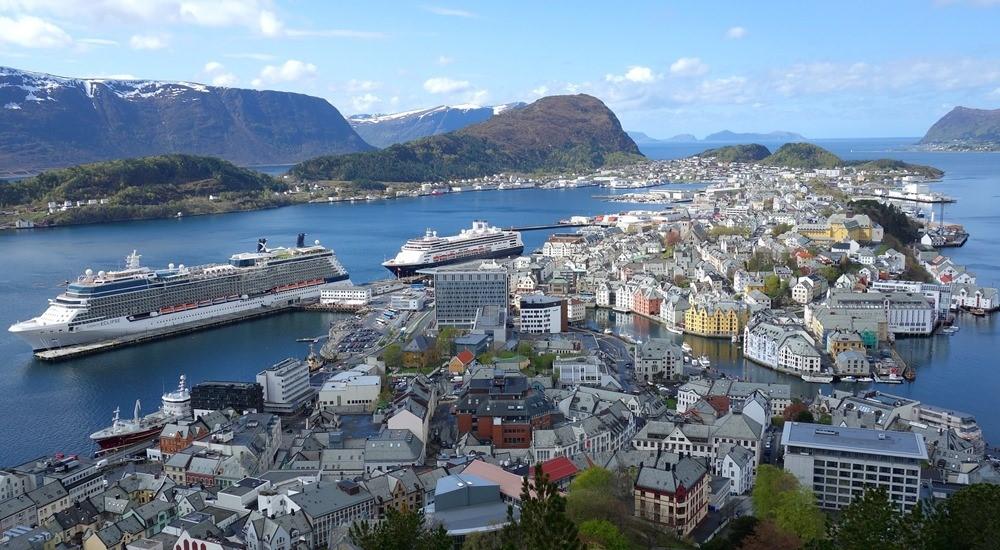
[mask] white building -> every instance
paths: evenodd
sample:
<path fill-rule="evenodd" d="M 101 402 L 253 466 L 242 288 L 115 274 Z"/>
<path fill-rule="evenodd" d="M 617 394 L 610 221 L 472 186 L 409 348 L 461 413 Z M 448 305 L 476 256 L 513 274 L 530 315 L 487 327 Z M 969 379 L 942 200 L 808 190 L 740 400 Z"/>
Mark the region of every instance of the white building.
<path fill-rule="evenodd" d="M 343 412 L 372 412 L 378 402 L 381 389 L 381 377 L 367 374 L 365 370 L 355 369 L 339 373 L 327 380 L 319 391 L 318 407 L 324 409 Z"/>
<path fill-rule="evenodd" d="M 802 486 L 812 490 L 821 508 L 840 509 L 847 507 L 855 497 L 859 497 L 869 488 L 880 487 L 885 489 L 891 502 L 902 511 L 909 511 L 918 503 L 921 480 L 921 463 L 929 459 L 923 436 L 916 433 L 842 427 L 794 422 L 785 422 L 781 442 L 785 450 L 784 469 L 794 475 Z"/>
<path fill-rule="evenodd" d="M 520 303 L 520 331 L 526 333 L 558 333 L 563 331 L 564 322 L 565 304 L 562 298 L 539 295 L 528 295 L 522 297 Z"/>
<path fill-rule="evenodd" d="M 720 448 L 714 463 L 714 475 L 729 479 L 732 493 L 738 495 L 748 494 L 752 488 L 755 478 L 753 469 L 754 461 L 754 455 L 750 450 L 739 445 L 723 444 Z"/>
<path fill-rule="evenodd" d="M 649 381 L 655 379 L 664 379 L 668 380 L 678 378 L 683 372 L 683 351 L 681 347 L 666 339 L 658 338 L 651 338 L 639 347 L 635 361 L 635 377 L 637 381 Z"/>
<path fill-rule="evenodd" d="M 362 306 L 368 304 L 372 296 L 372 291 L 370 287 L 364 286 L 345 286 L 323 289 L 320 292 L 320 303 L 324 305 L 357 306 Z"/>
<path fill-rule="evenodd" d="M 390 307 L 402 311 L 419 311 L 423 310 L 425 302 L 425 294 L 421 292 L 409 291 L 393 294 L 390 299 Z"/>
<path fill-rule="evenodd" d="M 292 358 L 288 358 L 257 374 L 256 379 L 263 389 L 264 403 L 264 411 L 282 414 L 291 414 L 300 410 L 311 401 L 315 394 L 310 384 L 308 366 L 305 362 Z"/>

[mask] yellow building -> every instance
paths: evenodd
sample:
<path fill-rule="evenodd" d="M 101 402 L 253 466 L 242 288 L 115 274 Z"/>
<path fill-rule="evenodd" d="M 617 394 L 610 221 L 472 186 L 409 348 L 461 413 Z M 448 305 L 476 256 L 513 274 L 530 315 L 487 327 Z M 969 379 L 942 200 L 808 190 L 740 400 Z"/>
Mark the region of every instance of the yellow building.
<path fill-rule="evenodd" d="M 730 302 L 714 304 L 695 304 L 684 313 L 685 331 L 692 334 L 709 337 L 731 337 L 735 335 L 741 335 L 748 318 L 747 309 L 740 304 Z"/>
<path fill-rule="evenodd" d="M 849 217 L 844 214 L 832 214 L 825 223 L 813 224 L 799 224 L 795 230 L 802 235 L 814 241 L 821 241 L 840 242 L 846 240 L 852 240 L 863 242 L 881 241 L 881 232 L 876 230 L 876 226 L 867 215 L 860 214 Z"/>

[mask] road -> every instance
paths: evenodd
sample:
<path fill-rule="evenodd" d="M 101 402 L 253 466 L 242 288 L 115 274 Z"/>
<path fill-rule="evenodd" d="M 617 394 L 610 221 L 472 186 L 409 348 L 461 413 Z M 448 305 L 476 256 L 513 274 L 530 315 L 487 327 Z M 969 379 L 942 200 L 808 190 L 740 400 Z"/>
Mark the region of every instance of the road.
<path fill-rule="evenodd" d="M 600 355 L 615 374 L 624 391 L 630 392 L 635 388 L 634 371 L 634 360 L 627 344 L 618 338 L 613 336 L 601 334 L 595 334 L 598 345 Z"/>

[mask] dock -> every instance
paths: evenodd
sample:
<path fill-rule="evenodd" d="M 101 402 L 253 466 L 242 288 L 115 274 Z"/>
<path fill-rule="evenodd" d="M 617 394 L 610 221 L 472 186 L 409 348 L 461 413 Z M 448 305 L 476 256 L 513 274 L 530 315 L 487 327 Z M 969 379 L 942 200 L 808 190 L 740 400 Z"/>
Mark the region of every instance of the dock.
<path fill-rule="evenodd" d="M 262 308 L 257 312 L 233 314 L 210 319 L 175 329 L 168 329 L 153 331 L 105 341 L 63 347 L 55 349 L 38 351 L 33 355 L 40 360 L 50 362 L 55 362 L 113 350 L 124 347 L 185 334 L 213 327 L 226 325 L 293 310 L 303 304 L 294 304 L 277 307 Z"/>
<path fill-rule="evenodd" d="M 595 224 L 587 223 L 557 223 L 553 224 L 532 226 L 514 227 L 505 228 L 504 231 L 514 231 L 518 232 L 546 230 L 563 228 L 584 227 L 592 226 Z"/>

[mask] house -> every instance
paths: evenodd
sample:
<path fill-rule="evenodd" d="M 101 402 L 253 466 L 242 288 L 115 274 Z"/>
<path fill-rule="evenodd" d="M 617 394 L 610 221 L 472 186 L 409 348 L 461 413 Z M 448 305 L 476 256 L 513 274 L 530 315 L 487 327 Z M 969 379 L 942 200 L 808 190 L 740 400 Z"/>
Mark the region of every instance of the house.
<path fill-rule="evenodd" d="M 418 334 L 405 345 L 402 350 L 402 360 L 404 368 L 413 369 L 422 368 L 430 364 L 433 360 L 436 349 L 433 341 L 425 336 Z"/>
<path fill-rule="evenodd" d="M 652 522 L 682 537 L 687 537 L 708 514 L 709 495 L 708 469 L 702 460 L 670 453 L 661 453 L 648 464 L 644 463 L 640 466 L 634 486 L 634 515 Z"/>
<path fill-rule="evenodd" d="M 754 457 L 751 451 L 739 445 L 729 444 L 722 444 L 714 462 L 714 475 L 730 479 L 730 487 L 733 494 L 741 495 L 749 493 L 753 486 L 754 476 Z"/>
<path fill-rule="evenodd" d="M 476 358 L 472 351 L 468 349 L 463 349 L 448 362 L 448 372 L 453 375 L 462 374 L 473 364 Z"/>
<path fill-rule="evenodd" d="M 549 482 L 556 484 L 561 490 L 565 491 L 574 477 L 580 472 L 579 468 L 568 458 L 564 456 L 558 456 L 540 463 L 541 473 L 548 478 Z M 529 479 L 534 479 L 535 475 L 535 466 L 531 466 L 528 473 Z"/>

